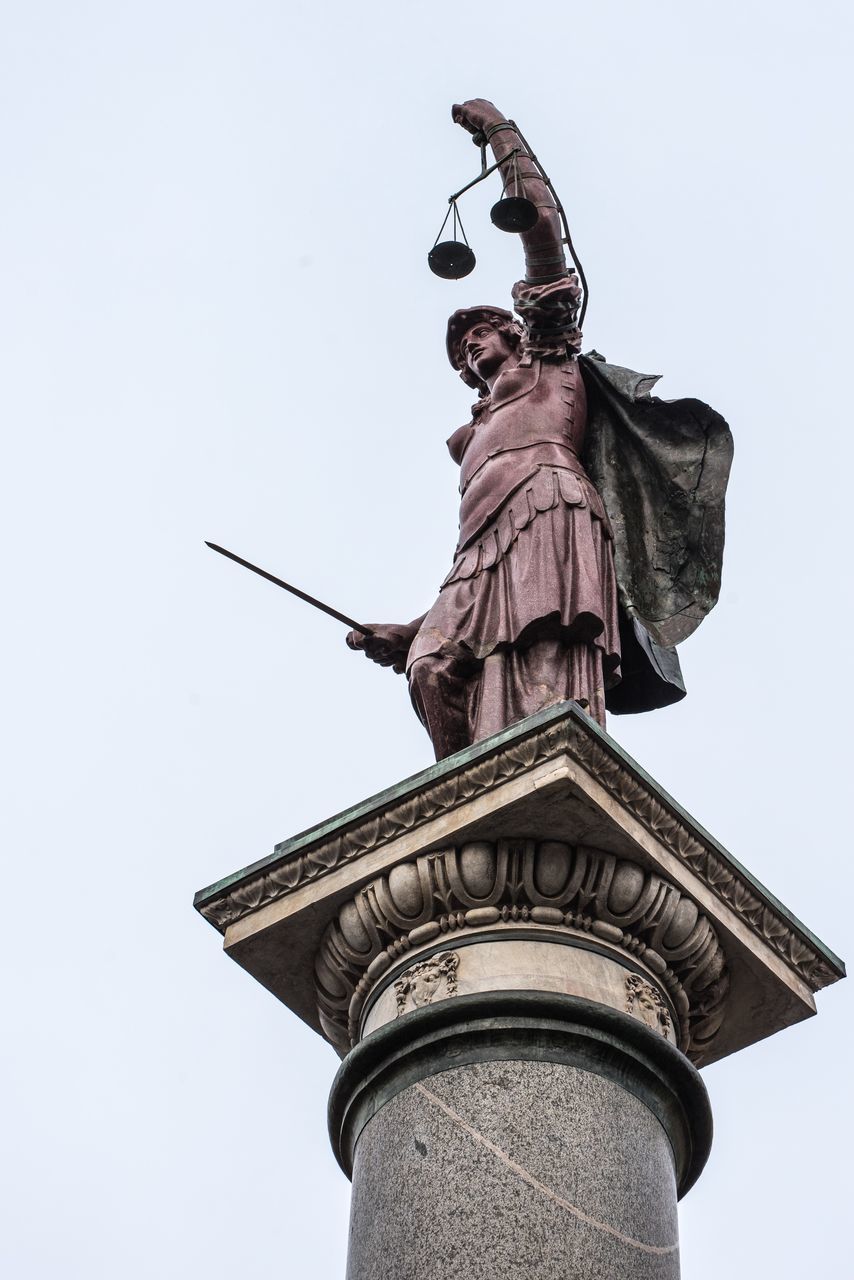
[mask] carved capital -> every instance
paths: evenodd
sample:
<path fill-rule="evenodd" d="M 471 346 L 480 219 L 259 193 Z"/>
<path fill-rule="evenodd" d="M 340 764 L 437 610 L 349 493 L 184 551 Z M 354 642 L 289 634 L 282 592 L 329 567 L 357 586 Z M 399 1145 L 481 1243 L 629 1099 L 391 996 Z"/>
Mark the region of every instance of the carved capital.
<path fill-rule="evenodd" d="M 511 840 L 480 841 L 425 854 L 369 882 L 339 910 L 324 934 L 315 965 L 319 1017 L 327 1037 L 344 1052 L 357 1041 L 364 1001 L 381 976 L 408 952 L 476 929 L 559 932 L 621 951 L 645 968 L 668 994 L 679 1023 L 674 1029 L 668 1008 L 652 982 L 632 973 L 626 977 L 626 1007 L 699 1062 L 720 1025 L 729 981 L 724 954 L 711 923 L 688 896 L 656 872 L 603 851 L 551 841 Z M 407 969 L 395 984 L 398 1013 L 455 993 L 459 958 L 454 951 L 443 950 Z"/>

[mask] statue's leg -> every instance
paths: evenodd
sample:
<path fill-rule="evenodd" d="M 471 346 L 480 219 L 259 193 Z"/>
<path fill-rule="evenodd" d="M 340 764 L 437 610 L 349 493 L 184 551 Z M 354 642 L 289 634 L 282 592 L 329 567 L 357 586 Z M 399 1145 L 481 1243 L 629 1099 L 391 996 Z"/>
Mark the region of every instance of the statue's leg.
<path fill-rule="evenodd" d="M 558 639 L 543 639 L 521 649 L 511 648 L 495 652 L 486 658 L 480 676 L 473 737 L 475 742 L 549 706 L 567 700 L 579 701 L 592 718 L 605 728 L 604 684 L 601 649 L 590 643 L 568 644 Z"/>
<path fill-rule="evenodd" d="M 430 654 L 416 659 L 408 671 L 410 695 L 417 714 L 427 730 L 432 741 L 437 761 L 471 744 L 473 740 L 469 714 L 472 690 L 473 666 L 443 654 Z"/>

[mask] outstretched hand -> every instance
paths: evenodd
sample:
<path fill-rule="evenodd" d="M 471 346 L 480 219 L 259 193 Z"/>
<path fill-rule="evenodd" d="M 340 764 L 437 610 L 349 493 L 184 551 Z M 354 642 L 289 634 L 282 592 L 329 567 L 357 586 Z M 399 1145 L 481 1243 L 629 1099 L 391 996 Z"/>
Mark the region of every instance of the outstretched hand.
<path fill-rule="evenodd" d="M 391 624 L 375 624 L 371 623 L 372 635 L 354 630 L 349 632 L 346 637 L 346 643 L 351 649 L 363 651 L 369 659 L 384 667 L 391 667 L 396 673 L 401 674 L 405 672 L 408 653 L 414 634 L 411 626 Z"/>

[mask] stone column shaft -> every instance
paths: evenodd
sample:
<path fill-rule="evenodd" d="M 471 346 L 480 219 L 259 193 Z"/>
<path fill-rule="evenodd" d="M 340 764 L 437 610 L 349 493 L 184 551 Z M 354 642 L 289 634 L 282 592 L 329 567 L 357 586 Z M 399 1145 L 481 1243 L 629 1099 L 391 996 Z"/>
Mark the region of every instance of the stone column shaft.
<path fill-rule="evenodd" d="M 520 1280 L 675 1280 L 679 1277 L 677 1198 L 699 1174 L 711 1143 L 711 1117 L 700 1075 L 677 1049 L 631 1017 L 573 996 L 497 991 L 423 1007 L 371 1034 L 345 1058 L 331 1093 L 330 1124 L 333 1147 L 354 1181 L 347 1280 L 487 1280 L 505 1276 Z"/>

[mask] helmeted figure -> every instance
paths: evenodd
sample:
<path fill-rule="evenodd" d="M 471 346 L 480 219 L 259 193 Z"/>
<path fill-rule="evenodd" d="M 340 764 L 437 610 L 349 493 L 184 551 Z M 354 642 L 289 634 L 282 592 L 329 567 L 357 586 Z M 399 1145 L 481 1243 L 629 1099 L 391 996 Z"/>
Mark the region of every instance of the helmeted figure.
<path fill-rule="evenodd" d="M 471 421 L 453 434 L 447 444 L 460 470 L 460 533 L 453 564 L 430 611 L 406 626 L 377 625 L 373 637 L 351 632 L 347 641 L 377 662 L 407 673 L 413 704 L 441 758 L 555 702 L 574 698 L 604 727 L 606 707 L 616 713 L 651 709 L 675 701 L 685 693 L 674 645 L 693 630 L 718 597 L 723 539 L 723 499 L 733 448 L 724 419 L 699 401 L 662 402 L 648 395 L 655 380 L 605 363 L 598 355 L 581 356 L 577 319 L 581 292 L 577 276 L 567 270 L 557 207 L 534 162 L 524 153 L 512 162 L 539 214 L 535 227 L 523 234 L 527 276 L 512 289 L 517 318 L 502 308 L 483 306 L 455 312 L 448 323 L 447 348 L 450 361 L 479 396 Z M 491 146 L 498 161 L 508 166 L 514 149 L 525 150 L 514 127 L 489 103 L 477 99 L 454 109 L 454 119 Z"/>

